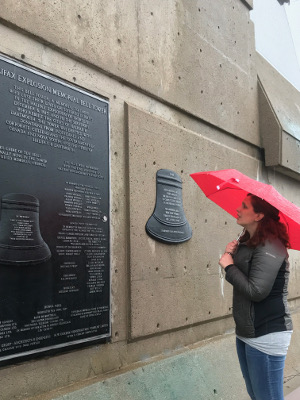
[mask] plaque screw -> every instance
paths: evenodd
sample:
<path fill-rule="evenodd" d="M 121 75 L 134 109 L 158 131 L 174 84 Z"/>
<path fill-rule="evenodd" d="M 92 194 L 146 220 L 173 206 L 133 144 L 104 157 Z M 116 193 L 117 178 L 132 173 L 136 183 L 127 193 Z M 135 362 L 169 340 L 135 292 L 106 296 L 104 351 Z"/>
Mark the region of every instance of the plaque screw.
<path fill-rule="evenodd" d="M 102 218 L 103 223 L 104 222 L 107 222 L 108 219 L 107 216 L 104 215 Z"/>

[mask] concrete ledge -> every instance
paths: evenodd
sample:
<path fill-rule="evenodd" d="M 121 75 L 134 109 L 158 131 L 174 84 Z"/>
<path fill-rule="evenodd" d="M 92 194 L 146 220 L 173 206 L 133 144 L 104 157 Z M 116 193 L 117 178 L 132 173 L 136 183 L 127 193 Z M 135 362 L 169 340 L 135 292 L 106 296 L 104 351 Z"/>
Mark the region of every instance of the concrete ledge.
<path fill-rule="evenodd" d="M 180 400 L 184 399 L 193 400 L 248 400 L 249 398 L 246 392 L 235 349 L 235 334 L 229 334 L 205 341 L 157 357 L 147 360 L 139 364 L 137 368 L 119 372 L 115 372 L 108 376 L 102 376 L 97 380 L 80 382 L 73 386 L 30 398 L 29 400 L 97 400 L 101 399 L 110 400 L 120 399 L 125 400 Z M 292 307 L 294 311 L 293 315 L 294 331 L 291 344 L 286 363 L 284 388 L 285 400 L 300 400 L 299 346 L 300 334 L 300 314 L 297 307 L 298 303 L 294 301 Z"/>
<path fill-rule="evenodd" d="M 227 334 L 189 346 L 143 361 L 138 364 L 132 365 L 132 369 L 124 371 L 115 371 L 111 374 L 89 380 L 78 382 L 74 385 L 33 397 L 27 398 L 27 400 L 97 400 L 101 399 L 110 400 L 120 399 L 125 400 L 180 400 L 184 399 L 193 400 L 249 400 L 240 370 L 235 348 L 235 334 Z M 300 400 L 300 368 L 299 364 L 300 316 L 298 305 L 298 300 L 292 301 L 294 331 L 286 362 L 284 388 L 285 400 Z"/>
<path fill-rule="evenodd" d="M 244 400 L 248 399 L 235 351 L 235 335 L 227 335 L 223 338 L 203 343 L 198 348 L 190 348 L 182 353 L 144 366 L 66 394 L 56 397 L 50 397 L 59 400 L 97 400 L 101 399 L 110 400 L 116 399 L 129 400 L 181 400 L 185 398 L 191 400 L 214 400 L 218 399 L 227 400 Z"/>

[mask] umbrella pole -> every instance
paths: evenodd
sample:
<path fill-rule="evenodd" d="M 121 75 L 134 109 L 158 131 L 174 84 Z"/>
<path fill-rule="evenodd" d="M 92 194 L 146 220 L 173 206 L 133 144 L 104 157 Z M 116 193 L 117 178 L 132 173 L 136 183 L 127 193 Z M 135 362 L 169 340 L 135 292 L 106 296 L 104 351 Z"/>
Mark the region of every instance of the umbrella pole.
<path fill-rule="evenodd" d="M 245 232 L 245 227 L 242 232 L 238 235 L 237 239 L 236 239 L 239 245 L 240 239 L 244 234 Z"/>

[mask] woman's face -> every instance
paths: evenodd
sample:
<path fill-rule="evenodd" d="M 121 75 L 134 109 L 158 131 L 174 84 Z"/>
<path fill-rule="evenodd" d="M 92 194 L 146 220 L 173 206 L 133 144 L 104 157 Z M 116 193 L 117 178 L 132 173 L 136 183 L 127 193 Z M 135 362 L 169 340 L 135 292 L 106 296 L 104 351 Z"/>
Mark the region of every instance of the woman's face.
<path fill-rule="evenodd" d="M 241 205 L 237 210 L 237 224 L 238 224 L 249 230 L 253 231 L 253 229 L 256 229 L 258 222 L 262 219 L 264 215 L 261 213 L 256 213 L 253 209 L 251 202 L 251 197 L 247 196 L 243 201 Z"/>

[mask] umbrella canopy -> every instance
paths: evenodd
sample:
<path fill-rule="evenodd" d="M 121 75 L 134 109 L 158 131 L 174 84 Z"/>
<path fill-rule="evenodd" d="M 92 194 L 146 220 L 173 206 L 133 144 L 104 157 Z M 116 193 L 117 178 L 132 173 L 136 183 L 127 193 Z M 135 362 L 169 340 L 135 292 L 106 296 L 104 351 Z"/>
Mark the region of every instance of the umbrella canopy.
<path fill-rule="evenodd" d="M 279 210 L 280 219 L 287 227 L 290 239 L 291 249 L 300 250 L 300 208 L 286 199 L 276 190 L 270 185 L 254 180 L 234 169 L 226 169 L 228 170 L 211 171 L 194 173 L 190 175 L 202 190 L 206 196 L 234 217 L 237 218 L 237 213 L 236 209 L 240 206 L 247 194 L 251 193 L 263 199 L 275 207 Z"/>

